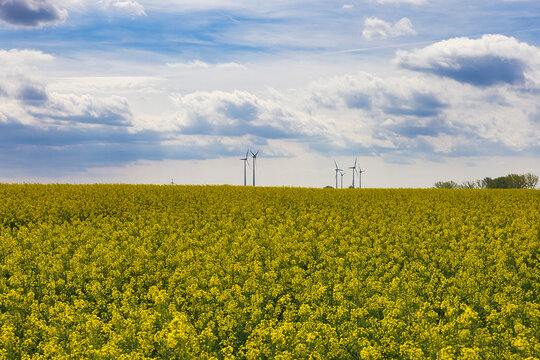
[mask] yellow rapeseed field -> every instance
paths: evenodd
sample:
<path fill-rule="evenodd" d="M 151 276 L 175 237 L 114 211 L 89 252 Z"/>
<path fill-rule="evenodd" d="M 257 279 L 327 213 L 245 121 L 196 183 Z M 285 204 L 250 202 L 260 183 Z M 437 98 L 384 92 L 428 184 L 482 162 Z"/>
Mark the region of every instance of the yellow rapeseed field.
<path fill-rule="evenodd" d="M 495 359 L 540 359 L 540 192 L 536 190 L 428 190 L 312 189 L 206 186 L 64 185 L 0 185 L 0 359 Z"/>

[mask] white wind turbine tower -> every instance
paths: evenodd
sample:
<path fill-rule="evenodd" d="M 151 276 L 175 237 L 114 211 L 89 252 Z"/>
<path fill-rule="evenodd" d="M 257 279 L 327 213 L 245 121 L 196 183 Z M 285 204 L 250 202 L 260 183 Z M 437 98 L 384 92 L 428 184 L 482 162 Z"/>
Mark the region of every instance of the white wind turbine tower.
<path fill-rule="evenodd" d="M 359 188 L 363 187 L 361 185 L 361 175 L 364 171 L 365 173 L 365 170 L 361 170 L 360 166 L 358 167 L 359 171 L 358 169 L 359 177 Z"/>
<path fill-rule="evenodd" d="M 341 189 L 343 189 L 343 177 L 346 173 L 342 171 L 340 172 L 341 178 Z"/>
<path fill-rule="evenodd" d="M 255 165 L 257 156 L 259 152 L 258 150 L 256 153 L 254 153 L 251 151 L 250 151 L 252 155 L 253 172 L 253 185 L 254 187 L 256 183 L 255 180 Z"/>
<path fill-rule="evenodd" d="M 244 186 L 248 185 L 247 184 L 247 179 L 246 168 L 248 159 L 249 149 L 248 150 L 246 153 L 245 157 L 240 159 L 241 160 L 244 162 Z"/>
<path fill-rule="evenodd" d="M 351 169 L 352 169 L 352 188 L 356 187 L 355 186 L 355 172 L 357 172 L 357 158 L 355 158 L 355 161 L 353 166 L 348 168 Z"/>
<path fill-rule="evenodd" d="M 337 163 L 334 159 L 335 166 L 336 176 L 335 174 L 336 178 L 336 187 L 334 188 L 338 189 L 338 173 L 342 171 L 343 171 L 343 170 L 339 168 Z"/>

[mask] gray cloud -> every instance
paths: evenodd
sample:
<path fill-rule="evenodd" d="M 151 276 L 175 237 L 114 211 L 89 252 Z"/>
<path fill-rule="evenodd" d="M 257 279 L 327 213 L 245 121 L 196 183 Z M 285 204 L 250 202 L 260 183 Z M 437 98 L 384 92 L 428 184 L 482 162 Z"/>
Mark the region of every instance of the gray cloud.
<path fill-rule="evenodd" d="M 413 91 L 410 97 L 402 98 L 404 97 L 388 96 L 391 104 L 383 109 L 386 114 L 397 115 L 406 115 L 420 117 L 434 117 L 439 115 L 441 109 L 443 109 L 447 106 L 441 102 L 434 94 L 422 93 L 415 91 Z"/>
<path fill-rule="evenodd" d="M 413 70 L 428 72 L 436 75 L 443 76 L 462 82 L 471 84 L 477 86 L 489 86 L 501 83 L 514 84 L 523 84 L 525 80 L 524 73 L 526 69 L 526 65 L 523 61 L 516 59 L 508 59 L 486 55 L 487 56 L 469 57 L 463 57 L 455 60 L 453 67 L 438 64 L 434 64 L 429 68 L 425 68 L 410 66 L 404 64 L 403 67 Z"/>
<path fill-rule="evenodd" d="M 362 110 L 372 115 L 379 114 L 424 117 L 436 117 L 448 106 L 435 93 L 426 89 L 418 89 L 413 86 L 405 79 L 391 79 L 383 80 L 364 73 L 335 78 L 316 85 L 311 90 L 311 100 L 319 107 L 331 109 L 336 109 L 343 106 L 353 110 Z"/>
<path fill-rule="evenodd" d="M 372 101 L 369 95 L 359 92 L 357 93 L 350 93 L 345 95 L 344 98 L 345 104 L 346 104 L 348 108 L 357 109 L 364 109 L 368 110 L 371 109 L 372 105 Z"/>
<path fill-rule="evenodd" d="M 30 84 L 25 84 L 18 90 L 17 98 L 23 101 L 28 104 L 41 104 L 49 99 L 46 92 L 41 86 Z"/>
<path fill-rule="evenodd" d="M 142 160 L 186 159 L 203 159 L 235 155 L 241 151 L 239 147 L 231 146 L 216 138 L 211 137 L 202 142 L 195 143 L 187 139 L 177 139 L 171 143 L 171 138 L 165 134 L 154 131 L 137 131 L 123 127 L 104 127 L 92 128 L 76 126 L 51 126 L 47 127 L 21 124 L 16 122 L 0 122 L 0 167 L 21 173 L 48 176 L 57 176 L 72 171 L 83 171 L 91 167 L 121 166 L 127 163 Z M 10 176 L 9 172 L 4 172 L 3 176 Z"/>
<path fill-rule="evenodd" d="M 399 50 L 395 61 L 403 68 L 432 74 L 453 79 L 460 82 L 478 86 L 489 86 L 499 84 L 526 84 L 528 70 L 539 68 L 540 48 L 523 43 L 519 43 L 516 39 L 499 35 L 484 35 L 481 39 L 458 38 L 435 43 L 425 48 L 408 52 Z"/>
<path fill-rule="evenodd" d="M 390 131 L 394 134 L 408 138 L 416 138 L 420 136 L 428 136 L 435 137 L 441 134 L 458 134 L 461 132 L 451 126 L 445 121 L 442 119 L 430 119 L 426 121 L 421 121 L 409 120 L 395 124 L 388 125 L 384 128 Z"/>
<path fill-rule="evenodd" d="M 0 0 L 0 20 L 10 25 L 26 27 L 40 27 L 44 25 L 64 22 L 68 14 L 65 9 L 59 9 L 54 3 L 47 0 Z"/>

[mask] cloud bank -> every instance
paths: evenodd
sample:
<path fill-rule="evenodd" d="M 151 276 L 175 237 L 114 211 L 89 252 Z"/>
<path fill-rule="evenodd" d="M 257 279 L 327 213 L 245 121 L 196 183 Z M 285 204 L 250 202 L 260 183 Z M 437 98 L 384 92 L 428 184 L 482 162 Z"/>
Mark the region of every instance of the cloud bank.
<path fill-rule="evenodd" d="M 190 159 L 217 158 L 241 153 L 247 147 L 264 147 L 266 154 L 291 155 L 298 149 L 327 156 L 358 154 L 381 156 L 401 162 L 417 158 L 437 160 L 454 157 L 532 154 L 540 156 L 540 109 L 538 102 L 540 65 L 539 48 L 502 35 L 490 35 L 477 39 L 460 38 L 439 42 L 416 50 L 397 52 L 394 62 L 397 66 L 396 74 L 383 76 L 365 72 L 356 72 L 338 76 L 325 76 L 304 86 L 283 90 L 268 89 L 264 91 L 232 90 L 187 91 L 182 94 L 169 92 L 170 75 L 196 70 L 201 81 L 230 71 L 230 66 L 211 65 L 201 60 L 184 63 L 166 63 L 160 68 L 162 80 L 139 83 L 121 80 L 137 97 L 122 96 L 105 79 L 92 83 L 93 94 L 85 93 L 84 87 L 72 83 L 66 88 L 57 85 L 54 80 L 27 76 L 29 69 L 53 64 L 59 60 L 43 52 L 28 50 L 0 51 L 0 59 L 9 65 L 0 72 L 0 166 L 61 171 L 78 171 L 93 167 L 116 166 L 141 160 Z M 147 96 L 164 96 L 169 107 L 158 114 L 146 114 L 138 108 L 136 101 Z M 237 63 L 229 63 L 242 70 L 234 76 L 250 77 L 250 67 Z"/>

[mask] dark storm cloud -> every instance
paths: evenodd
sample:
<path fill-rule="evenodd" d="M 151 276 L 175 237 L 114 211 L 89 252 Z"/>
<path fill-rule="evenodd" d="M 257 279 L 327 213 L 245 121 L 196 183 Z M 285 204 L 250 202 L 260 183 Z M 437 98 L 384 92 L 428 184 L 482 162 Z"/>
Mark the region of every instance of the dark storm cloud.
<path fill-rule="evenodd" d="M 527 67 L 525 63 L 518 59 L 512 59 L 495 56 L 487 55 L 486 56 L 468 57 L 462 57 L 454 59 L 454 63 L 451 67 L 440 64 L 432 64 L 428 67 L 417 67 L 404 64 L 402 66 L 409 69 L 414 70 L 431 73 L 436 75 L 450 78 L 463 83 L 467 83 L 477 86 L 489 86 L 502 83 L 513 84 L 522 84 L 525 79 L 524 73 Z"/>
<path fill-rule="evenodd" d="M 59 9 L 54 3 L 47 0 L 0 0 L 0 20 L 10 25 L 26 27 L 39 27 L 48 24 L 53 24 L 65 21 L 67 17 L 67 11 Z"/>

